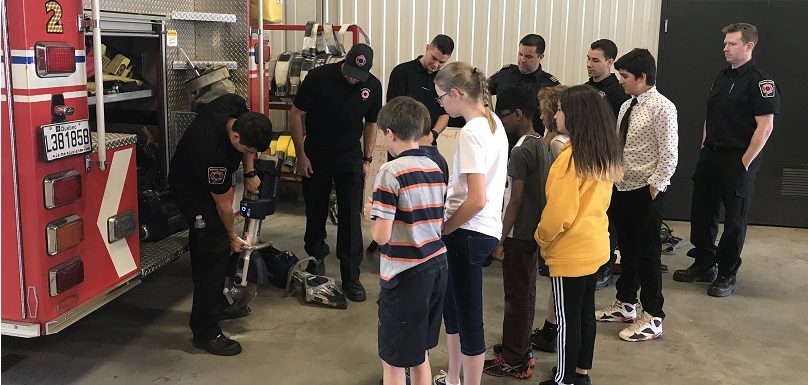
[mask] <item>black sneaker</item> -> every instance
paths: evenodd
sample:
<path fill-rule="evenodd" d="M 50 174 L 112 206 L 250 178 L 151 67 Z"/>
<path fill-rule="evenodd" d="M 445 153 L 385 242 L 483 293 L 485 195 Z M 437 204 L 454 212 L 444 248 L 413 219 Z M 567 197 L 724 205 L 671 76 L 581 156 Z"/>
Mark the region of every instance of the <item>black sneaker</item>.
<path fill-rule="evenodd" d="M 592 383 L 591 379 L 588 374 L 586 375 L 580 375 L 576 374 L 573 384 L 574 385 L 592 385 Z"/>
<path fill-rule="evenodd" d="M 500 364 L 505 363 L 503 352 L 503 346 L 500 344 L 495 344 L 492 348 L 495 356 L 493 360 L 496 364 Z M 528 367 L 532 368 L 536 366 L 536 360 L 534 359 L 532 350 L 528 350 L 524 356 L 524 362 L 526 362 Z"/>
<path fill-rule="evenodd" d="M 342 288 L 344 293 L 346 297 L 352 301 L 357 302 L 362 302 L 366 300 L 366 293 L 364 288 L 360 281 L 357 280 L 350 284 L 343 284 Z"/>
<path fill-rule="evenodd" d="M 572 385 L 592 385 L 592 381 L 588 374 L 582 375 L 576 373 Z M 552 379 L 541 382 L 540 381 L 540 385 L 557 385 L 553 378 Z M 557 368 L 555 365 L 552 369 L 552 374 L 554 378 L 557 372 Z"/>
<path fill-rule="evenodd" d="M 600 290 L 605 288 L 613 283 L 613 277 L 611 269 L 609 266 L 603 266 L 596 272 L 596 283 L 595 290 Z"/>
<path fill-rule="evenodd" d="M 706 266 L 698 261 L 696 261 L 686 269 L 676 270 L 673 275 L 673 280 L 680 282 L 702 282 L 711 283 L 716 279 L 717 273 L 716 267 L 711 264 Z"/>
<path fill-rule="evenodd" d="M 193 346 L 206 351 L 211 354 L 222 356 L 232 356 L 241 353 L 242 349 L 240 344 L 236 341 L 228 338 L 222 334 L 219 334 L 216 338 L 209 340 L 205 340 L 193 339 L 192 342 Z"/>
<path fill-rule="evenodd" d="M 497 377 L 513 377 L 519 379 L 527 379 L 532 376 L 533 370 L 526 363 L 515 365 L 510 365 L 506 363 L 494 363 L 495 359 L 493 360 L 485 360 L 483 371 L 486 374 Z"/>
<path fill-rule="evenodd" d="M 736 275 L 727 275 L 716 278 L 708 288 L 707 294 L 714 297 L 725 297 L 729 296 L 734 293 L 736 286 Z"/>
<path fill-rule="evenodd" d="M 557 351 L 556 345 L 556 341 L 557 337 L 552 339 L 551 341 L 547 341 L 542 334 L 542 329 L 534 329 L 531 334 L 530 337 L 531 346 L 533 350 L 539 350 L 544 352 L 553 353 Z"/>
<path fill-rule="evenodd" d="M 234 319 L 242 318 L 250 314 L 251 310 L 248 306 L 243 306 L 238 308 L 234 308 L 231 306 L 229 306 L 221 312 L 219 316 L 219 320 L 223 320 Z"/>

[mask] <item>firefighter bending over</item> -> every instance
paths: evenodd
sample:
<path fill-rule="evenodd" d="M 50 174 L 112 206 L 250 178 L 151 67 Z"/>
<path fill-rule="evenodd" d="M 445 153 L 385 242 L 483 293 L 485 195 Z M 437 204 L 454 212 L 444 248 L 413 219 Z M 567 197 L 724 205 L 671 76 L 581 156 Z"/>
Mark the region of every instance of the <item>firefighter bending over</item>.
<path fill-rule="evenodd" d="M 225 94 L 208 103 L 199 106 L 197 115 L 182 137 L 171 160 L 169 182 L 172 193 L 190 227 L 190 253 L 194 288 L 192 309 L 189 323 L 193 334 L 193 345 L 215 355 L 235 355 L 241 352 L 241 344 L 224 336 L 218 324 L 220 320 L 244 317 L 250 312 L 247 308 L 224 311 L 228 303 L 223 294 L 225 278 L 228 273 L 228 258 L 231 252 L 239 252 L 247 243 L 234 232 L 232 201 L 234 196 L 232 176 L 244 159 L 245 171 L 251 171 L 255 153 L 266 151 L 271 140 L 272 130 L 270 120 L 265 116 L 255 112 L 249 112 L 244 99 L 236 94 Z M 245 183 L 249 189 L 258 189 L 249 183 Z"/>

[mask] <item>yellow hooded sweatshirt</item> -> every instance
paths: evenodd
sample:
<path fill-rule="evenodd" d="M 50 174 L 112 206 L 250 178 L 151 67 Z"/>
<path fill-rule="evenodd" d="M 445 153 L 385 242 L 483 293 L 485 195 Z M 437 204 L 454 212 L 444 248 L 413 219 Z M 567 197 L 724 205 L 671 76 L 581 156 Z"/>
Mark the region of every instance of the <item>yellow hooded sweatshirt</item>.
<path fill-rule="evenodd" d="M 535 233 L 535 237 L 552 277 L 580 277 L 592 274 L 608 260 L 610 251 L 607 210 L 610 203 L 613 185 L 612 181 L 599 181 L 592 178 L 581 179 L 577 176 L 572 156 L 572 149 L 569 142 L 564 145 L 559 156 L 551 166 L 545 188 L 547 201 L 542 213 L 540 222 Z"/>

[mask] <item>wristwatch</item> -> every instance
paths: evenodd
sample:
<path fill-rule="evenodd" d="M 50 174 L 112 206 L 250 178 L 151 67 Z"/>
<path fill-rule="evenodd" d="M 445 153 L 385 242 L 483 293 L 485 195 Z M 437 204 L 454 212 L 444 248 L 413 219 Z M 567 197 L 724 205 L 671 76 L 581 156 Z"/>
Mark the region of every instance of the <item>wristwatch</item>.
<path fill-rule="evenodd" d="M 252 170 L 245 172 L 244 175 L 245 178 L 252 178 L 257 176 L 257 172 L 255 170 Z"/>
<path fill-rule="evenodd" d="M 372 163 L 373 159 L 373 157 L 372 156 L 368 157 L 366 156 L 361 159 L 364 161 L 370 163 Z"/>
<path fill-rule="evenodd" d="M 433 139 L 438 139 L 436 138 L 440 135 L 439 134 L 436 130 L 432 129 L 430 131 L 433 137 Z"/>

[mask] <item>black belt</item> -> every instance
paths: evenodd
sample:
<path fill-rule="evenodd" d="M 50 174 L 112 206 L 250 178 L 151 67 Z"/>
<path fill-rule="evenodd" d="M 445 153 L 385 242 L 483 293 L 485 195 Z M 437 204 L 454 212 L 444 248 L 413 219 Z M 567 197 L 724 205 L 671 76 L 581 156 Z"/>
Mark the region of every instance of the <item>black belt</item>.
<path fill-rule="evenodd" d="M 746 151 L 746 149 L 741 149 L 737 148 L 729 147 L 718 146 L 706 144 L 702 146 L 707 149 L 714 151 L 712 152 L 725 153 L 738 154 L 743 155 Z"/>

